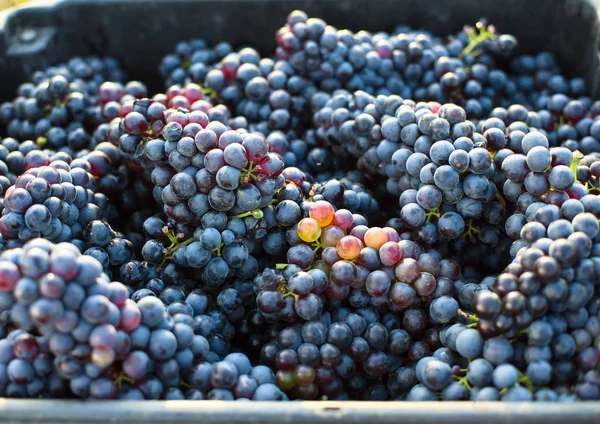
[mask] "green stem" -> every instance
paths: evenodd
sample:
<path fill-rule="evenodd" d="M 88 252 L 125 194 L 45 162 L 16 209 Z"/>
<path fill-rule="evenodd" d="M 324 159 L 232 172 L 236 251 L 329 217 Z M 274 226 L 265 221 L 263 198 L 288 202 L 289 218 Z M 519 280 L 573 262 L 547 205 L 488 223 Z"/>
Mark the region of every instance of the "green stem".
<path fill-rule="evenodd" d="M 430 223 L 432 218 L 439 219 L 441 215 L 439 208 L 439 207 L 426 212 L 426 222 Z"/>
<path fill-rule="evenodd" d="M 479 319 L 476 315 L 472 314 L 470 314 L 460 309 L 458 311 L 458 315 L 462 316 L 463 317 L 472 321 L 478 322 L 479 320 Z"/>
<path fill-rule="evenodd" d="M 519 372 L 519 379 L 518 381 L 519 383 L 524 385 L 529 391 L 533 393 L 535 391 L 535 387 L 534 386 L 531 382 L 528 376 L 524 374 L 521 372 Z"/>
<path fill-rule="evenodd" d="M 283 294 L 283 298 L 290 297 L 290 296 L 295 298 L 293 299 L 297 299 L 299 296 L 296 294 L 292 292 L 288 290 L 287 292 Z"/>
<path fill-rule="evenodd" d="M 166 231 L 163 228 L 163 232 L 171 243 L 165 250 L 165 254 L 163 258 L 159 264 L 159 267 L 163 267 L 166 263 L 172 259 L 175 251 L 179 248 L 190 244 L 193 242 L 193 238 L 188 239 L 180 242 L 184 235 L 180 233 L 176 234 L 172 231 Z"/>
<path fill-rule="evenodd" d="M 256 168 L 254 165 L 253 161 L 249 161 L 248 168 L 243 169 L 240 174 L 240 183 L 244 183 L 248 182 L 248 179 L 256 180 L 257 178 L 256 174 L 257 174 Z"/>
<path fill-rule="evenodd" d="M 514 338 L 510 340 L 510 343 L 514 343 L 515 342 L 522 336 L 528 334 L 528 329 L 522 329 Z"/>
<path fill-rule="evenodd" d="M 235 218 L 244 218 L 249 216 L 253 216 L 254 218 L 259 219 L 263 218 L 264 214 L 262 210 L 260 209 L 255 209 L 250 211 L 236 215 L 232 216 Z"/>
<path fill-rule="evenodd" d="M 325 246 L 319 241 L 317 241 L 312 243 L 313 248 L 313 252 L 316 254 L 319 250 L 320 249 L 325 249 Z"/>
<path fill-rule="evenodd" d="M 454 377 L 457 381 L 459 383 L 465 386 L 469 391 L 472 390 L 472 387 L 471 387 L 467 377 L 466 375 L 462 377 L 458 376 L 454 376 Z"/>
<path fill-rule="evenodd" d="M 275 266 L 277 270 L 281 270 L 285 269 L 288 265 L 289 264 L 280 263 L 279 264 L 275 264 L 277 265 Z"/>
<path fill-rule="evenodd" d="M 475 234 L 477 234 L 481 231 L 473 226 L 473 219 L 470 219 L 465 222 L 465 225 L 466 229 L 464 235 L 463 233 L 463 237 L 468 238 L 471 242 L 475 242 Z"/>
<path fill-rule="evenodd" d="M 470 40 L 468 45 L 463 49 L 462 54 L 464 56 L 476 56 L 480 53 L 473 51 L 481 44 L 487 40 L 495 39 L 495 35 L 486 28 L 482 26 L 479 31 L 479 34 L 477 34 L 475 29 L 471 29 L 471 30 L 467 32 Z"/>
<path fill-rule="evenodd" d="M 578 183 L 577 176 L 577 168 L 580 161 L 584 156 L 579 150 L 576 150 L 573 154 L 573 160 L 570 166 L 571 172 L 573 173 L 574 183 Z"/>
<path fill-rule="evenodd" d="M 217 94 L 216 91 L 210 88 L 204 87 L 201 88 L 203 94 L 207 96 L 212 97 L 216 95 Z"/>
<path fill-rule="evenodd" d="M 214 252 L 217 256 L 221 256 L 221 250 L 224 245 L 224 243 L 221 243 L 218 247 L 212 250 L 212 252 Z"/>
<path fill-rule="evenodd" d="M 596 193 L 600 194 L 600 186 L 595 186 L 592 181 L 587 181 L 585 185 L 586 188 L 590 194 L 595 193 Z"/>
<path fill-rule="evenodd" d="M 504 198 L 500 193 L 501 192 L 497 192 L 495 198 L 505 209 L 506 207 L 506 202 Z"/>
<path fill-rule="evenodd" d="M 134 384 L 135 382 L 135 380 L 127 376 L 126 376 L 124 372 L 121 372 L 115 379 L 114 381 L 116 385 L 119 389 L 122 387 L 123 382 L 126 382 L 130 384 Z"/>

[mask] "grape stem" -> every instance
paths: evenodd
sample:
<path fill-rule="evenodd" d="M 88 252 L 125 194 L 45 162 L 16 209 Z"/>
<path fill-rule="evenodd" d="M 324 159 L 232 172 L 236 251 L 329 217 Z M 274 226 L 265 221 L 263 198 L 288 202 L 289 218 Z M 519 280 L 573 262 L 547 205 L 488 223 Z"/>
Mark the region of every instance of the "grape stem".
<path fill-rule="evenodd" d="M 473 219 L 470 219 L 466 221 L 466 230 L 464 234 L 463 233 L 463 237 L 468 238 L 471 242 L 475 242 L 475 234 L 479 233 L 480 231 L 479 229 L 475 228 L 475 227 L 472 222 L 473 222 Z"/>
<path fill-rule="evenodd" d="M 439 219 L 441 215 L 439 208 L 439 207 L 436 208 L 431 210 L 426 213 L 426 222 L 431 222 L 431 219 L 434 218 Z"/>
<path fill-rule="evenodd" d="M 171 243 L 165 250 L 165 255 L 159 265 L 159 267 L 163 267 L 166 263 L 172 259 L 175 251 L 179 248 L 190 244 L 193 242 L 193 238 L 190 238 L 184 241 L 180 242 L 180 241 L 185 235 L 181 233 L 176 234 L 173 230 L 169 231 L 166 231 L 166 228 L 163 228 L 163 232 Z"/>
<path fill-rule="evenodd" d="M 600 187 L 596 186 L 590 181 L 586 181 L 585 186 L 588 191 L 590 194 L 596 192 L 596 193 L 600 193 Z"/>
<path fill-rule="evenodd" d="M 224 243 L 220 243 L 219 246 L 212 250 L 217 256 L 221 256 L 221 250 L 224 245 L 225 245 Z"/>
<path fill-rule="evenodd" d="M 201 90 L 204 96 L 205 95 L 211 97 L 215 96 L 217 93 L 216 91 L 210 88 L 206 87 L 201 87 Z"/>
<path fill-rule="evenodd" d="M 290 291 L 289 291 L 283 294 L 283 298 L 289 297 L 290 297 L 290 296 L 295 298 L 293 299 L 297 299 L 298 297 L 298 295 Z"/>
<path fill-rule="evenodd" d="M 472 390 L 472 387 L 471 387 L 467 377 L 466 375 L 461 377 L 462 376 L 456 376 L 456 375 L 452 377 L 457 380 L 457 382 L 465 386 L 469 391 Z"/>
<path fill-rule="evenodd" d="M 250 211 L 236 215 L 233 216 L 233 218 L 244 218 L 249 216 L 253 216 L 254 218 L 259 219 L 263 218 L 264 214 L 262 210 L 260 209 L 255 209 Z"/>
<path fill-rule="evenodd" d="M 519 371 L 519 378 L 518 383 L 522 384 L 532 393 L 536 390 L 534 386 L 531 382 L 528 376 Z"/>
<path fill-rule="evenodd" d="M 460 309 L 458 311 L 458 315 L 463 317 L 469 320 L 477 322 L 479 321 L 479 319 L 476 315 L 472 314 L 470 314 Z"/>
<path fill-rule="evenodd" d="M 325 247 L 321 242 L 317 241 L 316 241 L 312 243 L 313 248 L 313 252 L 316 254 L 319 250 L 320 249 L 325 249 Z"/>
<path fill-rule="evenodd" d="M 573 154 L 573 160 L 570 166 L 571 172 L 573 173 L 574 183 L 577 183 L 577 168 L 580 161 L 583 157 L 584 155 L 578 150 L 576 150 Z"/>
<path fill-rule="evenodd" d="M 283 298 L 290 297 L 294 297 L 292 298 L 297 299 L 299 296 L 291 291 L 287 283 L 283 282 L 278 285 L 277 290 L 282 294 Z"/>
<path fill-rule="evenodd" d="M 496 194 L 495 199 L 502 205 L 505 210 L 506 208 L 506 202 L 503 196 L 498 192 L 496 192 Z"/>
<path fill-rule="evenodd" d="M 248 166 L 248 167 L 242 170 L 240 174 L 240 183 L 245 183 L 249 181 L 251 179 L 255 181 L 257 180 L 257 169 L 254 165 L 253 161 L 249 161 Z"/>
<path fill-rule="evenodd" d="M 513 343 L 518 340 L 521 336 L 528 334 L 528 329 L 524 329 L 520 331 L 514 338 L 509 341 L 512 343 Z"/>
<path fill-rule="evenodd" d="M 135 380 L 127 376 L 126 376 L 124 372 L 121 372 L 114 380 L 115 383 L 118 388 L 121 389 L 123 382 L 126 382 L 130 384 L 134 384 Z"/>
<path fill-rule="evenodd" d="M 479 28 L 479 33 L 473 28 L 466 29 L 466 32 L 469 38 L 469 43 L 462 51 L 463 56 L 477 56 L 481 53 L 473 51 L 480 45 L 487 40 L 495 39 L 494 33 L 490 31 L 483 25 Z"/>

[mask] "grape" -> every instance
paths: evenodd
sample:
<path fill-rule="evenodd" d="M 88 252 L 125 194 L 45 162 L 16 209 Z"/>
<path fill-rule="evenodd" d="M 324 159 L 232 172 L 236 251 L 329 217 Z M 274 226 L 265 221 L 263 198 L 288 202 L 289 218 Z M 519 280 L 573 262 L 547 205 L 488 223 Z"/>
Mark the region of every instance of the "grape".
<path fill-rule="evenodd" d="M 336 247 L 338 253 L 341 258 L 349 260 L 356 258 L 363 246 L 362 242 L 357 238 L 353 236 L 345 236 L 339 240 Z"/>
<path fill-rule="evenodd" d="M 319 225 L 323 228 L 329 225 L 332 221 L 335 213 L 333 207 L 329 202 L 323 201 L 316 201 L 311 207 L 309 211 L 309 215 L 312 219 L 316 220 Z"/>
<path fill-rule="evenodd" d="M 316 241 L 320 237 L 321 233 L 321 228 L 319 224 L 315 219 L 311 218 L 303 218 L 298 224 L 298 235 L 303 241 L 310 242 Z"/>

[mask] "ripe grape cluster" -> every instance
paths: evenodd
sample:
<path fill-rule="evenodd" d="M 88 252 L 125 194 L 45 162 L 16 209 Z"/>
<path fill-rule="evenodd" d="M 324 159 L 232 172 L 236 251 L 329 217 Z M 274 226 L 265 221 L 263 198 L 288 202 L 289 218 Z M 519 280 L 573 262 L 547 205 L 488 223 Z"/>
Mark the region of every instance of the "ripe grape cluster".
<path fill-rule="evenodd" d="M 60 242 L 81 239 L 84 229 L 90 222 L 101 218 L 110 219 L 109 206 L 105 196 L 98 192 L 98 200 L 95 191 L 95 180 L 85 167 L 92 168 L 86 160 L 78 161 L 79 167 L 71 167 L 66 162 L 58 160 L 49 164 L 49 158 L 41 154 L 37 157 L 40 162 L 38 167 L 32 167 L 16 179 L 15 183 L 6 190 L 4 198 L 4 213 L 0 221 L 2 236 L 7 240 L 25 241 L 42 236 L 48 240 Z"/>
<path fill-rule="evenodd" d="M 443 39 L 426 32 L 398 26 L 392 33 L 360 31 L 356 33 L 346 29 L 339 30 L 317 18 L 310 18 L 302 12 L 293 12 L 288 17 L 287 24 L 277 32 L 278 48 L 276 54 L 290 63 L 298 73 L 315 82 L 321 90 L 329 93 L 342 88 L 351 91 L 363 90 L 375 95 L 397 94 L 417 101 L 430 100 L 441 102 L 454 101 L 465 107 L 472 117 L 481 118 L 490 112 L 495 102 L 504 103 L 516 90 L 516 84 L 495 64 L 514 53 L 518 43 L 512 35 L 498 34 L 494 26 L 481 19 L 474 27 L 466 26 L 458 33 Z"/>
<path fill-rule="evenodd" d="M 254 49 L 221 42 L 211 47 L 203 40 L 182 41 L 159 64 L 165 92 L 151 94 L 142 82 L 127 80 L 115 59 L 84 57 L 38 72 L 17 90 L 17 99 L 0 105 L 0 377 L 0 396 L 18 398 L 217 400 L 573 401 L 600 400 L 600 223 L 600 104 L 589 97 L 583 79 L 565 77 L 552 54 L 518 55 L 518 42 L 483 19 L 443 38 L 401 26 L 388 33 L 339 29 L 294 10 L 275 35 L 277 50 L 263 57 Z"/>
<path fill-rule="evenodd" d="M 314 116 L 315 123 L 319 125 L 317 133 L 324 141 L 343 149 L 348 156 L 356 161 L 358 168 L 376 178 L 382 179 L 387 192 L 398 199 L 399 209 L 395 225 L 400 232 L 413 232 L 420 242 L 431 245 L 465 236 L 486 243 L 487 227 L 500 225 L 504 219 L 505 205 L 503 199 L 498 199 L 497 185 L 505 178 L 496 164 L 510 152 L 501 152 L 507 143 L 505 134 L 486 121 L 481 124 L 483 134 L 476 131 L 476 125 L 467 119 L 465 110 L 453 104 L 418 103 L 395 96 L 372 96 L 363 92 L 340 93 L 330 99 Z M 497 152 L 503 153 L 496 161 Z M 482 236 L 475 237 L 483 230 Z"/>
<path fill-rule="evenodd" d="M 132 82 L 123 87 L 124 73 L 115 59 L 94 57 L 90 56 L 85 58 L 74 58 L 67 63 L 36 72 L 33 76 L 31 82 L 20 86 L 17 98 L 12 102 L 3 103 L 0 107 L 0 120 L 6 127 L 6 134 L 19 140 L 32 140 L 42 147 L 47 146 L 58 151 L 76 152 L 80 150 L 94 147 L 91 143 L 93 131 L 100 122 L 109 122 L 118 110 L 112 102 L 118 102 L 125 93 L 132 96 L 145 92 L 146 88 L 140 82 Z"/>

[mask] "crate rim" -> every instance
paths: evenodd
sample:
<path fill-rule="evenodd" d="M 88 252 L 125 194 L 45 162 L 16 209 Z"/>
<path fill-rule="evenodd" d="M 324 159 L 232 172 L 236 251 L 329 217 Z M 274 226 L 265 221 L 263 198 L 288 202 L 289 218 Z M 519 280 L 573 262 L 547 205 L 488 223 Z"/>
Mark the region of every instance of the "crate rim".
<path fill-rule="evenodd" d="M 137 424 L 169 423 L 178 424 L 197 423 L 200 418 L 204 424 L 236 424 L 249 423 L 278 424 L 285 422 L 317 424 L 321 423 L 352 424 L 362 423 L 393 424 L 400 422 L 404 424 L 455 423 L 467 424 L 500 423 L 511 423 L 528 424 L 533 423 L 556 424 L 570 421 L 580 424 L 597 423 L 600 416 L 600 402 L 584 402 L 567 405 L 561 403 L 461 402 L 448 402 L 433 404 L 426 402 L 350 402 L 328 401 L 278 402 L 174 401 L 101 401 L 0 399 L 0 423 L 60 423 L 75 422 L 84 424 L 133 422 Z"/>

